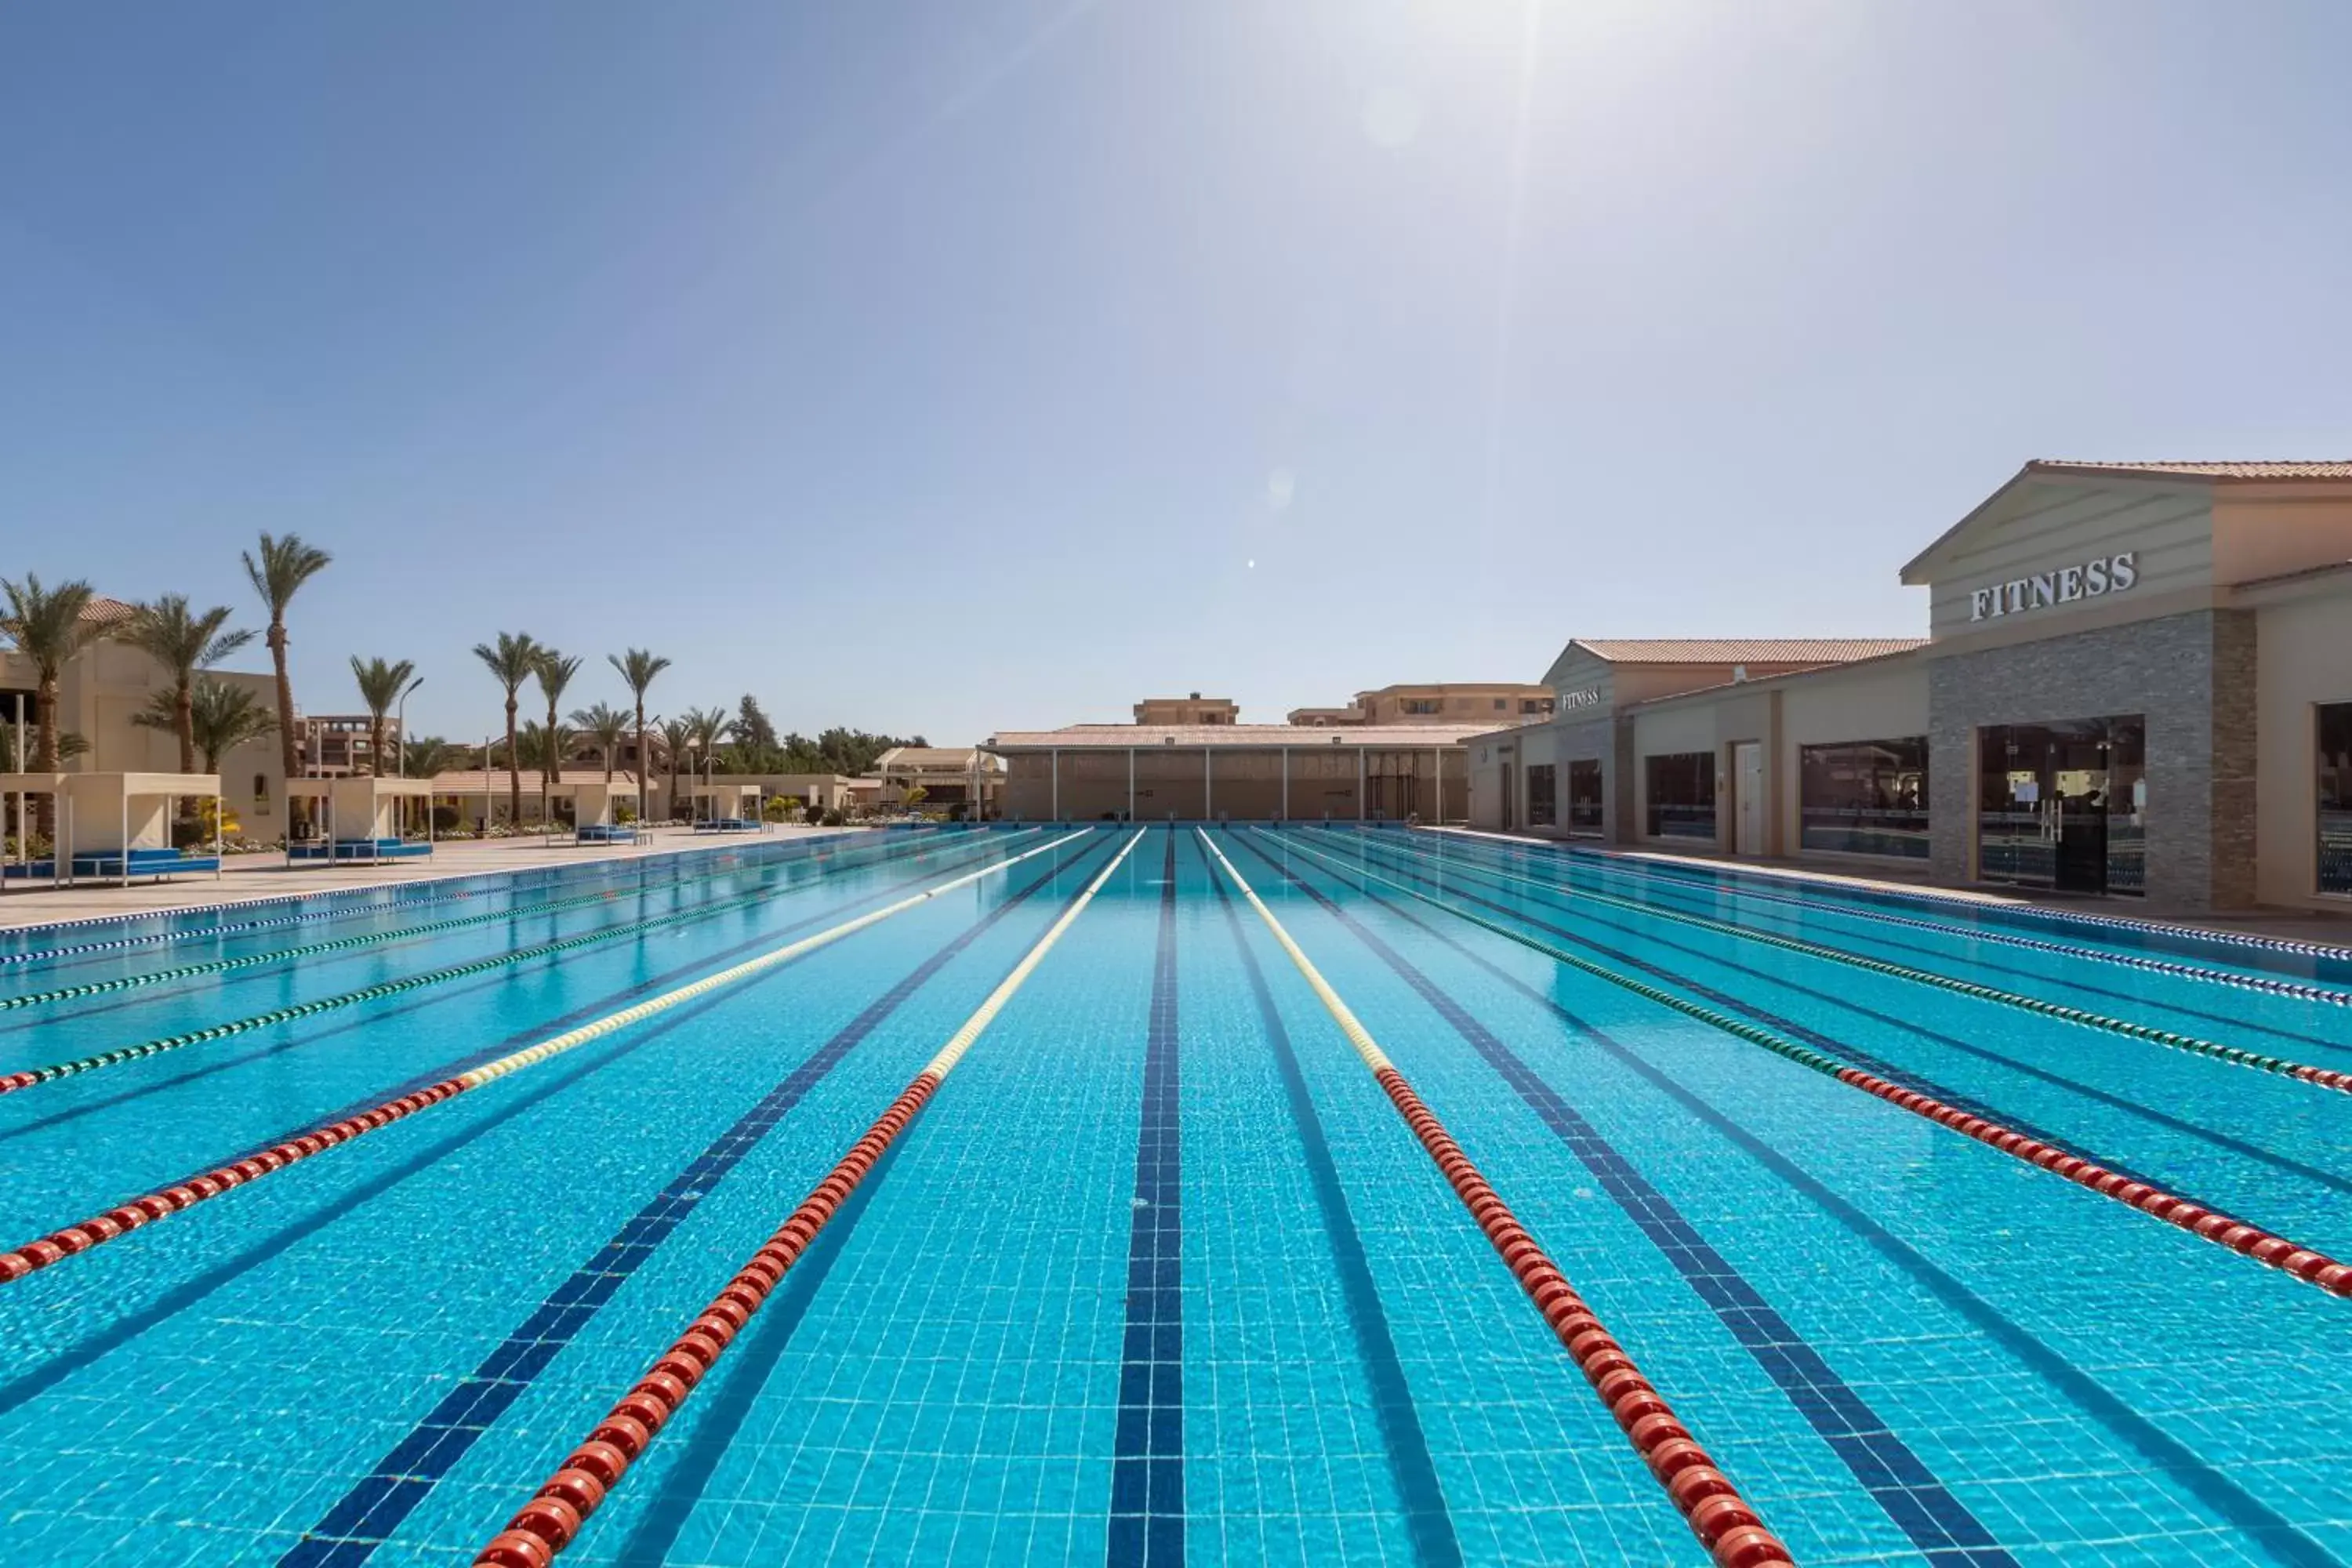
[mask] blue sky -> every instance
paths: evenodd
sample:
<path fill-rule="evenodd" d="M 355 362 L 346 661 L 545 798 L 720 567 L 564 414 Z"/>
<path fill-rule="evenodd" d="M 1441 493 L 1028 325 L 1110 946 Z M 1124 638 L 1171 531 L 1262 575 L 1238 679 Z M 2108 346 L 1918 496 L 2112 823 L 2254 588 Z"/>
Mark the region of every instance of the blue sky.
<path fill-rule="evenodd" d="M 339 555 L 297 611 L 297 697 L 316 710 L 350 705 L 349 652 L 415 659 L 417 727 L 476 736 L 498 722 L 498 692 L 465 649 L 507 628 L 597 657 L 634 641 L 673 656 L 656 708 L 761 696 L 784 726 L 922 730 L 938 741 L 1125 714 L 1135 697 L 1197 689 L 1236 697 L 1253 720 L 1398 679 L 1534 679 L 1570 635 L 1899 634 L 1925 620 L 1895 568 L 2029 458 L 2352 455 L 2352 124 L 2339 65 L 2352 55 L 2352 6 L 1976 0 L 1965 5 L 1490 0 L 956 0 L 951 4 L 406 4 L 5 7 L 0 21 L 0 573 L 89 576 L 104 592 L 247 604 L 235 553 L 259 529 L 299 531 Z"/>

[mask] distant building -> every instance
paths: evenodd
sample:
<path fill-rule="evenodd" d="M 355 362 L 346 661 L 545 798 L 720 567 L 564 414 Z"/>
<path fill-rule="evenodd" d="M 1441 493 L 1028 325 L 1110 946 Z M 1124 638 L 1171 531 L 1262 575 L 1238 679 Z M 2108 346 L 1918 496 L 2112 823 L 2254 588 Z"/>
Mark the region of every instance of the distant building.
<path fill-rule="evenodd" d="M 1083 724 L 1041 731 L 1001 731 L 983 745 L 1007 763 L 1002 817 L 1016 821 L 1135 820 L 1464 821 L 1469 805 L 1466 738 L 1486 726 L 1427 724 L 1313 729 L 1296 726 L 1218 723 L 1192 726 Z"/>
<path fill-rule="evenodd" d="M 1555 699 L 1551 689 L 1542 684 L 1513 683 L 1397 684 L 1358 693 L 1352 705 L 1342 708 L 1302 708 L 1290 710 L 1286 719 L 1293 727 L 1324 728 L 1370 725 L 1479 725 L 1492 729 L 1510 724 L 1538 722 L 1553 714 Z"/>
<path fill-rule="evenodd" d="M 387 752 L 380 768 L 371 753 L 371 718 L 365 714 L 298 714 L 294 725 L 298 762 L 305 776 L 328 778 L 368 774 L 388 776 L 399 773 L 403 739 L 397 717 L 389 714 L 383 722 Z"/>
<path fill-rule="evenodd" d="M 1204 698 L 1195 690 L 1183 698 L 1146 699 L 1134 706 L 1134 721 L 1139 725 L 1232 725 L 1238 722 L 1239 708 L 1233 700 L 1222 698 Z"/>

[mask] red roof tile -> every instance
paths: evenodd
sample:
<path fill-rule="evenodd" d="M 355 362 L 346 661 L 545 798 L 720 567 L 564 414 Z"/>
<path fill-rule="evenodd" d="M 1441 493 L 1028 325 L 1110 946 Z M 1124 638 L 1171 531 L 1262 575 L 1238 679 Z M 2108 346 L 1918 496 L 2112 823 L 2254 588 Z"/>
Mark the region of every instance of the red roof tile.
<path fill-rule="evenodd" d="M 2175 477 L 2240 480 L 2306 479 L 2352 480 L 2352 460 L 2211 460 L 2109 461 L 2055 459 L 2033 459 L 2026 466 L 2030 471 L 2143 474 L 2152 477 Z"/>
<path fill-rule="evenodd" d="M 1748 664 L 1813 665 L 1841 663 L 1904 652 L 1925 645 L 1925 637 L 1888 638 L 1574 639 L 1570 645 L 1610 663 L 1681 665 Z"/>

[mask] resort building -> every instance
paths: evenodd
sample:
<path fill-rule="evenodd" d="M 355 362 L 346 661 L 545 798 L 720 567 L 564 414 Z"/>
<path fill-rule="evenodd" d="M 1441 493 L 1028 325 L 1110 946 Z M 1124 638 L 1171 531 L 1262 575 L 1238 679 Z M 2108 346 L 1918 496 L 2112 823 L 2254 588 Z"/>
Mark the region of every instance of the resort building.
<path fill-rule="evenodd" d="M 171 682 L 152 658 L 138 648 L 101 637 L 68 662 L 60 672 L 58 727 L 65 751 L 60 770 L 70 773 L 172 773 L 180 766 L 177 740 L 169 731 L 147 728 L 133 721 Z M 268 837 L 283 831 L 284 772 L 278 738 L 274 735 L 232 748 L 220 761 L 224 806 L 248 836 Z M 28 754 L 32 742 L 37 672 L 31 661 L 13 647 L 0 647 L 0 725 L 9 730 L 13 748 L 20 700 Z M 276 710 L 275 682 L 269 675 L 215 669 L 205 673 L 213 681 L 250 689 L 266 708 Z M 110 626 L 128 621 L 134 610 L 128 603 L 102 596 L 92 599 L 82 614 L 85 620 Z"/>
<path fill-rule="evenodd" d="M 1149 698 L 1134 705 L 1134 722 L 1139 725 L 1179 726 L 1229 725 L 1238 723 L 1239 709 L 1229 698 L 1203 698 L 1200 692 L 1194 691 L 1182 698 Z"/>
<path fill-rule="evenodd" d="M 1461 821 L 1468 808 L 1466 738 L 1481 726 L 1417 725 L 1331 729 L 1219 723 L 1192 726 L 1081 724 L 1051 731 L 999 732 L 982 746 L 1007 763 L 1001 816 L 1014 821 L 1128 820 L 1139 821 Z"/>
<path fill-rule="evenodd" d="M 298 760 L 306 777 L 329 778 L 368 774 L 396 775 L 403 741 L 398 718 L 388 715 L 383 721 L 386 754 L 380 768 L 371 751 L 373 720 L 363 714 L 297 715 L 294 724 Z"/>
<path fill-rule="evenodd" d="M 1926 639 L 1571 640 L 1547 674 L 1559 710 L 1542 725 L 1495 730 L 1469 741 L 1473 824 L 1538 836 L 1921 871 L 1938 881 L 2137 897 L 2180 910 L 2342 907 L 2352 896 L 2352 462 L 2099 463 L 2032 461 L 1901 570 L 1930 600 Z"/>
<path fill-rule="evenodd" d="M 1304 708 L 1292 710 L 1286 717 L 1290 725 L 1312 728 L 1434 724 L 1497 726 L 1540 721 L 1554 711 L 1554 693 L 1549 685 L 1518 683 L 1442 683 L 1438 684 L 1399 684 L 1357 693 L 1353 703 L 1344 708 Z"/>

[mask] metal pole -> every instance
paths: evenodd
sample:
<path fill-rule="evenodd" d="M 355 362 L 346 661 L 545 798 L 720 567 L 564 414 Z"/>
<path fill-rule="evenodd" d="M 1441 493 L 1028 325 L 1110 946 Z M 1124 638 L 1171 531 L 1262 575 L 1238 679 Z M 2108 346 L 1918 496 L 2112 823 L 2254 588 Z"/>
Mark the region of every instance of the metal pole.
<path fill-rule="evenodd" d="M 1367 820 L 1366 790 L 1366 765 L 1364 750 L 1360 745 L 1356 748 L 1359 763 L 1358 793 L 1359 820 L 1360 824 Z"/>
<path fill-rule="evenodd" d="M 1444 821 L 1442 763 L 1442 750 L 1433 746 L 1433 823 L 1442 825 Z"/>
<path fill-rule="evenodd" d="M 1204 817 L 1213 823 L 1215 819 L 1213 805 L 1213 748 L 1203 745 L 1204 775 Z"/>
<path fill-rule="evenodd" d="M 1136 805 L 1136 763 L 1134 747 L 1127 748 L 1128 772 L 1128 795 L 1127 818 L 1130 823 L 1135 819 Z"/>
<path fill-rule="evenodd" d="M 1059 806 L 1058 747 L 1051 751 L 1051 818 L 1057 823 L 1061 820 Z"/>
<path fill-rule="evenodd" d="M 1280 752 L 1282 772 L 1281 791 L 1281 811 L 1283 819 L 1286 822 L 1290 816 L 1289 786 L 1290 783 L 1290 748 L 1284 746 Z"/>

